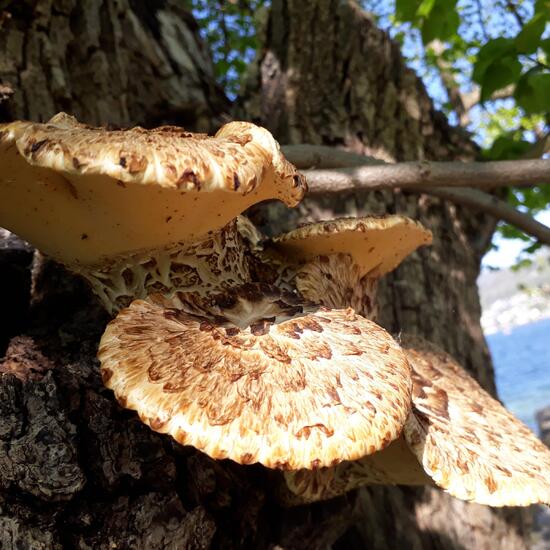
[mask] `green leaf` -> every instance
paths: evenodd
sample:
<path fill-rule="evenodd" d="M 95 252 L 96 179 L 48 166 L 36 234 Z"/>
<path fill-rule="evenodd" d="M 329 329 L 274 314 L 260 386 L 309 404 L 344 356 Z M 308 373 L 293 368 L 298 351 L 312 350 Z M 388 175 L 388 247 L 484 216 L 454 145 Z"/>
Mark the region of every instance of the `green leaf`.
<path fill-rule="evenodd" d="M 521 269 L 528 267 L 532 265 L 532 260 L 527 258 L 525 258 L 520 260 L 515 264 L 511 266 L 511 270 L 515 272 L 519 271 Z"/>
<path fill-rule="evenodd" d="M 539 46 L 541 37 L 545 29 L 547 21 L 547 17 L 546 13 L 536 13 L 532 19 L 527 22 L 515 39 L 515 45 L 518 52 L 527 54 L 535 52 Z"/>
<path fill-rule="evenodd" d="M 424 18 L 429 16 L 437 0 L 422 0 L 422 1 L 416 12 L 416 16 L 419 17 Z"/>
<path fill-rule="evenodd" d="M 421 31 L 424 44 L 427 44 L 435 39 L 439 39 L 443 41 L 447 41 L 456 34 L 460 23 L 460 19 L 456 9 L 456 0 L 436 0 L 427 18 L 423 21 Z"/>
<path fill-rule="evenodd" d="M 396 0 L 396 4 L 395 13 L 396 17 L 399 21 L 408 22 L 413 22 L 416 17 L 416 13 L 419 6 L 418 0 Z"/>
<path fill-rule="evenodd" d="M 515 52 L 515 49 L 513 40 L 508 38 L 497 38 L 486 43 L 478 52 L 472 76 L 473 80 L 479 84 L 483 84 L 485 73 L 490 65 L 499 58 L 510 55 Z"/>
<path fill-rule="evenodd" d="M 536 0 L 534 10 L 535 14 L 546 14 L 547 18 L 550 13 L 550 0 Z"/>
<path fill-rule="evenodd" d="M 505 87 L 510 84 L 515 83 L 519 78 L 523 67 L 516 57 L 506 56 L 498 59 L 494 59 L 485 71 L 481 85 L 481 102 L 488 100 L 494 92 Z"/>
<path fill-rule="evenodd" d="M 550 58 L 550 38 L 547 39 L 543 40 L 542 40 L 540 44 L 540 45 L 548 58 Z"/>
<path fill-rule="evenodd" d="M 527 242 L 531 240 L 530 237 L 527 236 L 521 231 L 515 227 L 507 224 L 504 224 L 498 228 L 503 237 L 513 239 L 519 239 Z"/>
<path fill-rule="evenodd" d="M 523 75 L 516 87 L 514 96 L 519 106 L 522 107 L 527 114 L 543 113 L 550 112 L 550 73 L 538 70 L 534 70 Z"/>
<path fill-rule="evenodd" d="M 532 145 L 527 141 L 514 139 L 514 136 L 506 135 L 497 138 L 493 143 L 489 151 L 484 154 L 485 158 L 492 160 L 503 160 L 520 158 Z"/>
<path fill-rule="evenodd" d="M 540 242 L 536 242 L 531 245 L 527 247 L 522 250 L 523 253 L 527 253 L 532 254 L 541 248 L 542 244 Z"/>

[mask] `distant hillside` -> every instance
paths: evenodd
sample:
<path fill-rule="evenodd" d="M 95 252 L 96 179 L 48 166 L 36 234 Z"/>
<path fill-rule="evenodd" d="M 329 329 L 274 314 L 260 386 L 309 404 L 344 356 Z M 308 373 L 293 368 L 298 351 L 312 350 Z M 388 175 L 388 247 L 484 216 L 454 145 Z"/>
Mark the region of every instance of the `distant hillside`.
<path fill-rule="evenodd" d="M 509 329 L 515 326 L 527 323 L 550 316 L 550 253 L 547 249 L 537 254 L 532 265 L 516 271 L 509 269 L 494 271 L 484 271 L 478 279 L 478 287 L 480 292 L 482 309 L 482 325 L 486 333 L 490 333 Z"/>

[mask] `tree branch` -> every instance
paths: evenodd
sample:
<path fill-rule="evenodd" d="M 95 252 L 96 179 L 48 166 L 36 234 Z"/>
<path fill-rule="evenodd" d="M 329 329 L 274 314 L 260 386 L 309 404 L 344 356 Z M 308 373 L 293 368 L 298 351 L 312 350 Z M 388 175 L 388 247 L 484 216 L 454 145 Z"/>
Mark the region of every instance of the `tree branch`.
<path fill-rule="evenodd" d="M 513 225 L 525 233 L 536 238 L 539 242 L 550 246 L 550 228 L 542 224 L 530 216 L 517 210 L 505 202 L 492 195 L 476 189 L 463 188 L 463 189 L 443 187 L 431 187 L 427 188 L 420 186 L 411 188 L 411 191 L 428 194 L 459 204 L 488 213 L 498 219 Z"/>
<path fill-rule="evenodd" d="M 306 174 L 311 194 L 340 192 L 355 189 L 400 188 L 405 189 L 421 185 L 426 188 L 439 186 L 489 188 L 516 186 L 533 186 L 550 183 L 550 160 L 536 159 L 532 160 L 497 161 L 489 162 L 435 162 L 423 161 L 392 164 L 370 165 L 345 168 L 318 170 L 307 170 Z"/>
<path fill-rule="evenodd" d="M 539 158 L 543 155 L 550 152 L 550 130 L 549 132 L 541 134 L 533 144 L 531 148 L 522 156 L 522 159 L 528 159 Z"/>
<path fill-rule="evenodd" d="M 452 65 L 444 59 L 443 55 L 446 47 L 442 41 L 437 39 L 430 42 L 427 48 L 432 50 L 435 55 L 434 61 L 440 75 L 444 87 L 447 93 L 448 98 L 455 112 L 459 119 L 461 126 L 466 127 L 470 120 L 463 96 L 460 90 L 459 86 L 452 71 Z"/>
<path fill-rule="evenodd" d="M 468 92 L 462 94 L 462 99 L 465 109 L 467 113 L 476 105 L 480 103 L 481 97 L 481 90 L 479 86 L 474 86 L 472 90 Z M 503 88 L 492 93 L 490 97 L 491 101 L 499 99 L 506 99 L 512 97 L 515 89 L 515 85 L 511 84 Z"/>
<path fill-rule="evenodd" d="M 328 147 L 302 144 L 282 147 L 287 159 L 301 169 L 315 167 L 320 169 L 306 171 L 310 195 L 341 192 L 357 189 L 400 188 L 415 192 L 428 194 L 486 212 L 517 227 L 542 243 L 550 245 L 550 229 L 496 197 L 472 187 L 494 187 L 530 185 L 550 183 L 550 161 L 537 159 L 531 160 L 463 163 L 459 162 L 429 162 L 425 161 L 393 164 L 386 164 L 378 159 Z"/>
<path fill-rule="evenodd" d="M 282 146 L 282 150 L 286 158 L 299 169 L 325 169 L 348 168 L 369 165 L 384 165 L 387 163 L 380 159 L 347 151 L 330 146 L 303 144 L 287 145 Z"/>

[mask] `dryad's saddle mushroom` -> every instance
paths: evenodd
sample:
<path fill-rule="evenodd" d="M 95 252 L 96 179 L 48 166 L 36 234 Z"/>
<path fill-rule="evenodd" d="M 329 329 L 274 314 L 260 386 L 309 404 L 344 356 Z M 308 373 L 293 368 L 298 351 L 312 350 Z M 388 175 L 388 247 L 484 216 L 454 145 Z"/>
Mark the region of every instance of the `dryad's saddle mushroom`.
<path fill-rule="evenodd" d="M 224 273 L 234 275 L 247 268 L 243 259 L 237 257 L 242 250 L 238 237 L 233 229 L 233 219 L 251 205 L 266 199 L 279 199 L 289 206 L 295 206 L 305 194 L 305 180 L 284 158 L 277 143 L 267 130 L 246 122 L 232 122 L 222 127 L 214 137 L 190 133 L 176 127 L 163 127 L 152 130 L 137 128 L 122 130 L 89 127 L 62 113 L 43 124 L 16 122 L 0 125 L 0 219 L 2 224 L 73 270 L 86 276 L 110 310 L 115 311 L 136 297 L 145 297 L 149 290 L 167 291 L 171 288 L 201 289 Z"/>
<path fill-rule="evenodd" d="M 103 379 L 122 405 L 135 410 L 148 426 L 219 459 L 228 458 L 243 464 L 254 463 L 285 470 L 286 487 L 280 498 L 288 504 L 330 498 L 366 483 L 435 484 L 459 498 L 497 506 L 550 502 L 550 451 L 445 353 L 418 339 L 395 340 L 376 323 L 376 282 L 418 247 L 431 242 L 431 232 L 402 215 L 314 223 L 271 240 L 265 238 L 239 213 L 260 200 L 276 198 L 294 207 L 305 193 L 305 179 L 285 160 L 268 130 L 237 121 L 226 125 L 213 137 L 188 133 L 179 128 L 111 130 L 86 126 L 62 113 L 43 125 L 23 121 L 0 125 L 0 223 L 87 279 L 108 310 L 118 314 L 106 329 L 98 350 Z"/>

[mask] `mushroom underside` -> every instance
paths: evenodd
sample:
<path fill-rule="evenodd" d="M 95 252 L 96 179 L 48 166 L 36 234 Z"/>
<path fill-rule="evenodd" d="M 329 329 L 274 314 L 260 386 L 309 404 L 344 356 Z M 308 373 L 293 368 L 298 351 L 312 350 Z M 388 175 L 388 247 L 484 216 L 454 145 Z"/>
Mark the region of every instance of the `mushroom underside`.
<path fill-rule="evenodd" d="M 162 249 L 142 252 L 120 257 L 114 261 L 95 265 L 74 267 L 73 271 L 83 276 L 89 283 L 108 311 L 112 314 L 129 305 L 135 299 L 145 299 L 149 294 L 158 293 L 170 297 L 179 291 L 197 293 L 205 295 L 224 291 L 236 286 L 250 282 L 258 260 L 251 252 L 247 242 L 242 237 L 240 228 L 234 220 L 218 231 L 213 232 L 206 238 L 193 243 L 182 243 Z"/>
<path fill-rule="evenodd" d="M 228 123 L 213 137 L 189 133 L 180 128 L 110 130 L 85 126 L 69 116 L 62 114 L 43 124 L 18 121 L 0 126 L 0 224 L 67 266 L 96 264 L 143 251 L 162 249 L 182 242 L 189 243 L 205 238 L 209 231 L 218 230 L 251 205 L 267 199 L 280 199 L 289 206 L 295 206 L 305 194 L 305 180 L 283 157 L 276 142 L 267 130 L 248 123 Z"/>
<path fill-rule="evenodd" d="M 345 218 L 308 224 L 277 237 L 271 241 L 270 248 L 282 258 L 284 263 L 301 265 L 319 256 L 326 256 L 339 253 L 348 254 L 353 258 L 353 262 L 358 266 L 360 275 L 377 278 L 394 269 L 410 254 L 419 247 L 431 243 L 433 234 L 419 223 L 405 216 L 399 215 L 386 215 L 358 218 Z"/>

